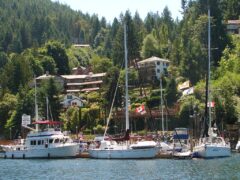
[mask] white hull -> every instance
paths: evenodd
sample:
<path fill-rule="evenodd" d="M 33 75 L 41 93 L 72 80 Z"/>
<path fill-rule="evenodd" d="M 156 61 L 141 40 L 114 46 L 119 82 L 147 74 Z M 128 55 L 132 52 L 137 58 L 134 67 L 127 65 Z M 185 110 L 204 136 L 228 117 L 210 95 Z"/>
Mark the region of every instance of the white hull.
<path fill-rule="evenodd" d="M 238 142 L 235 149 L 236 149 L 237 152 L 240 152 L 240 141 L 238 141 Z"/>
<path fill-rule="evenodd" d="M 227 157 L 231 156 L 230 146 L 226 145 L 210 144 L 200 144 L 202 145 L 195 146 L 193 152 L 194 150 L 194 153 L 197 157 L 206 158 L 224 157 Z"/>
<path fill-rule="evenodd" d="M 155 148 L 139 149 L 116 149 L 118 150 L 110 149 L 103 150 L 99 149 L 95 149 L 89 150 L 89 154 L 91 158 L 104 159 L 141 159 L 154 158 L 159 150 L 157 147 L 153 147 Z"/>
<path fill-rule="evenodd" d="M 68 145 L 64 145 L 55 147 L 51 147 L 45 148 L 46 147 L 32 149 L 18 150 L 6 151 L 4 157 L 7 158 L 19 158 L 23 159 L 28 158 L 63 158 L 72 157 L 76 157 L 79 151 L 79 147 L 78 144 L 72 144 Z"/>
<path fill-rule="evenodd" d="M 190 150 L 189 151 L 179 152 L 174 152 L 173 155 L 174 157 L 181 158 L 185 158 L 189 157 L 190 158 L 192 154 Z"/>

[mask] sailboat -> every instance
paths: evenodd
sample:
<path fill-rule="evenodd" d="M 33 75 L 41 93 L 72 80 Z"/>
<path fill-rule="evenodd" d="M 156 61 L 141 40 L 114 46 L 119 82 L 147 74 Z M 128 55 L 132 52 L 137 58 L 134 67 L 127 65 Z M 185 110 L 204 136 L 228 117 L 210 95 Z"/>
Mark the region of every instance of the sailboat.
<path fill-rule="evenodd" d="M 231 156 L 230 148 L 230 144 L 227 144 L 223 138 L 223 137 L 218 136 L 218 134 L 213 131 L 217 129 L 213 127 L 212 128 L 211 121 L 211 97 L 209 89 L 210 89 L 210 61 L 211 49 L 210 42 L 211 44 L 210 37 L 210 8 L 208 8 L 208 73 L 206 85 L 206 98 L 208 103 L 205 104 L 206 107 L 205 111 L 205 120 L 206 122 L 207 118 L 209 119 L 208 130 L 208 132 L 206 128 L 207 125 L 205 125 L 205 132 L 202 138 L 200 138 L 198 143 L 193 149 L 193 156 L 195 157 L 208 158 L 222 157 L 226 157 Z M 208 107 L 208 114 L 207 111 L 207 105 Z"/>
<path fill-rule="evenodd" d="M 4 158 L 20 159 L 31 158 L 61 158 L 76 157 L 79 151 L 79 146 L 76 142 L 75 144 L 72 139 L 61 132 L 60 129 L 55 127 L 61 125 L 62 122 L 45 120 L 46 121 L 39 120 L 38 115 L 38 108 L 36 94 L 36 78 L 35 81 L 35 121 L 36 129 L 25 126 L 23 127 L 30 129 L 32 132 L 28 133 L 26 139 L 22 139 L 19 143 L 15 145 L 9 146 L 5 149 Z M 47 126 L 46 130 L 38 126 Z"/>
<path fill-rule="evenodd" d="M 91 158 L 104 159 L 135 159 L 154 158 L 159 150 L 155 141 L 140 141 L 133 144 L 130 144 L 129 139 L 130 141 L 129 130 L 129 122 L 128 101 L 128 70 L 127 65 L 128 67 L 127 56 L 127 48 L 126 25 L 124 25 L 124 36 L 125 66 L 125 113 L 126 133 L 124 137 L 119 139 L 113 139 L 105 140 L 105 138 L 100 143 L 100 145 L 98 148 L 94 148 L 89 150 L 89 154 Z M 104 137 L 105 137 L 106 133 L 107 127 L 105 130 Z M 108 118 L 108 123 L 110 119 L 111 118 Z M 111 109 L 110 112 L 111 114 Z"/>

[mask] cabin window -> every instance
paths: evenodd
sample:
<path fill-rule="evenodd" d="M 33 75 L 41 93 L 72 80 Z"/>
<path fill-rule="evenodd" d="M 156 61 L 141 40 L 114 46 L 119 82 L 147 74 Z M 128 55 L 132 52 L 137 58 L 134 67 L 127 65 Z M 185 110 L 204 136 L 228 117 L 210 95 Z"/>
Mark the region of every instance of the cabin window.
<path fill-rule="evenodd" d="M 157 65 L 160 65 L 160 62 L 157 62 Z"/>
<path fill-rule="evenodd" d="M 157 73 L 160 73 L 160 69 L 157 69 Z"/>
<path fill-rule="evenodd" d="M 36 140 L 31 140 L 30 144 L 32 145 L 36 145 Z"/>
<path fill-rule="evenodd" d="M 59 143 L 59 139 L 55 139 L 54 143 Z"/>
<path fill-rule="evenodd" d="M 60 139 L 60 143 L 63 143 L 65 141 L 62 139 Z"/>
<path fill-rule="evenodd" d="M 41 145 L 42 144 L 42 140 L 38 140 L 38 145 Z"/>
<path fill-rule="evenodd" d="M 53 143 L 53 139 L 49 139 L 49 144 Z"/>

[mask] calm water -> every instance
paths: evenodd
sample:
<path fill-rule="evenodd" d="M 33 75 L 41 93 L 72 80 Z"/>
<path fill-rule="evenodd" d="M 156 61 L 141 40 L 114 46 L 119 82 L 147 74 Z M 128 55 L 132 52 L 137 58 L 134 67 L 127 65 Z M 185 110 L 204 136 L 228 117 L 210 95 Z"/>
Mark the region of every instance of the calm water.
<path fill-rule="evenodd" d="M 11 179 L 45 179 L 94 179 L 137 179 L 213 179 L 240 179 L 240 154 L 232 154 L 232 157 L 227 158 L 204 160 L 171 160 L 165 159 L 143 160 L 104 160 L 82 159 L 51 160 L 22 160 L 0 159 L 0 180 Z"/>

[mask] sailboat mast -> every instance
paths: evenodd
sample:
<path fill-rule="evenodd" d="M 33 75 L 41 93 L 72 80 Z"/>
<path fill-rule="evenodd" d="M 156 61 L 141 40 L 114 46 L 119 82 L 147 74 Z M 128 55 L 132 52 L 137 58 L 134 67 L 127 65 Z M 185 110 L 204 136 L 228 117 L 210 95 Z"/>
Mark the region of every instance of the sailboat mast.
<path fill-rule="evenodd" d="M 208 6 L 208 104 L 209 108 L 208 110 L 209 122 L 210 138 L 210 140 L 212 136 L 211 125 L 211 97 L 210 86 L 210 82 L 211 68 L 210 70 L 211 62 L 210 64 L 211 60 L 211 38 L 210 40 L 211 36 L 211 30 L 210 28 L 211 24 L 210 19 L 211 21 L 210 12 L 210 6 Z"/>
<path fill-rule="evenodd" d="M 48 97 L 46 97 L 46 101 L 47 109 L 46 108 L 47 112 L 47 120 L 49 120 L 49 104 Z"/>
<path fill-rule="evenodd" d="M 128 107 L 129 103 L 128 102 L 129 97 L 128 96 L 128 67 L 127 52 L 128 54 L 127 49 L 127 40 L 126 27 L 127 29 L 125 22 L 124 24 L 124 44 L 125 60 L 125 106 L 126 104 L 125 110 L 126 126 L 126 130 L 130 129 L 129 128 L 129 116 Z"/>
<path fill-rule="evenodd" d="M 37 122 L 39 117 L 38 116 L 38 110 L 37 97 L 37 90 L 36 81 L 36 77 L 34 78 L 35 90 L 35 122 Z M 37 123 L 36 125 L 36 131 L 40 130 L 39 129 L 39 125 Z"/>
<path fill-rule="evenodd" d="M 162 89 L 162 76 L 161 78 L 162 73 L 160 71 L 159 81 L 160 79 L 160 94 L 161 98 L 160 96 L 161 100 L 161 112 L 162 126 L 162 131 L 164 135 L 164 122 L 163 107 L 163 98 L 162 93 L 163 95 L 162 91 L 163 87 Z"/>

